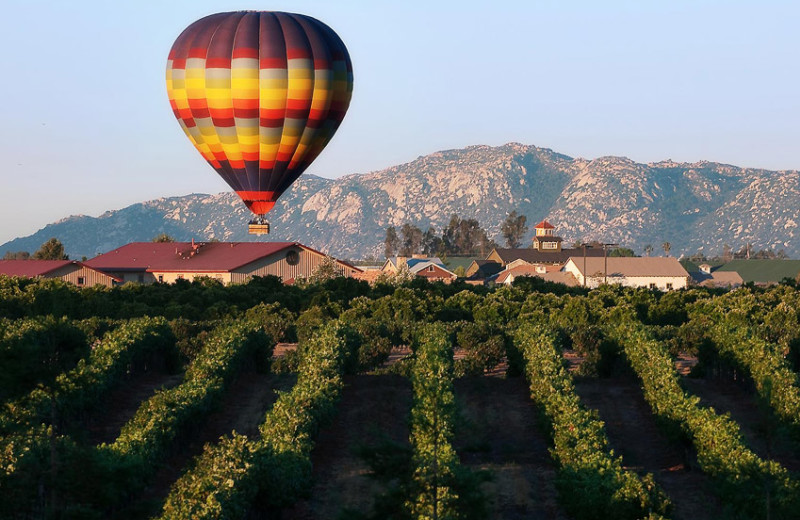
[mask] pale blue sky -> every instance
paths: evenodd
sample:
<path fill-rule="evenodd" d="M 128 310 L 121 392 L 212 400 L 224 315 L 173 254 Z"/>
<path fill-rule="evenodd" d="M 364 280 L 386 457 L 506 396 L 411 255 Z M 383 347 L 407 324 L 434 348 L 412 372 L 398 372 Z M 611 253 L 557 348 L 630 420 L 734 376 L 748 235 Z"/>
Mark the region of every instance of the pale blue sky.
<path fill-rule="evenodd" d="M 0 242 L 32 233 L 50 222 L 72 214 L 96 215 L 146 199 L 229 189 L 186 140 L 169 108 L 164 85 L 165 60 L 172 42 L 188 24 L 209 13 L 243 9 L 283 10 L 311 15 L 327 23 L 340 35 L 351 53 L 355 77 L 353 101 L 339 132 L 308 172 L 327 177 L 378 170 L 442 149 L 515 141 L 549 148 L 578 158 L 622 154 L 642 163 L 670 158 L 681 161 L 714 160 L 738 165 L 779 169 L 800 169 L 798 74 L 800 2 L 670 1 L 525 1 L 503 2 L 435 2 L 277 1 L 264 3 L 198 0 L 172 0 L 132 2 L 5 0 L 0 38 L 0 152 L 4 160 L 0 168 Z"/>

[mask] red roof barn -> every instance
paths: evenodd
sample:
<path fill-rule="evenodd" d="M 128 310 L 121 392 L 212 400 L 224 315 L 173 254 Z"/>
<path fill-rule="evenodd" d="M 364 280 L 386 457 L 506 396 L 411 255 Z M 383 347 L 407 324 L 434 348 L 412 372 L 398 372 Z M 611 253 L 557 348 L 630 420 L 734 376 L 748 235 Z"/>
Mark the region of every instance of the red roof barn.
<path fill-rule="evenodd" d="M 66 260 L 30 260 L 0 260 L 0 275 L 24 277 L 59 278 L 79 286 L 93 286 L 98 284 L 107 286 L 111 286 L 123 280 L 93 268 L 81 262 Z"/>
<path fill-rule="evenodd" d="M 193 279 L 199 277 L 209 277 L 217 279 L 224 283 L 243 283 L 253 276 L 276 275 L 285 281 L 309 277 L 325 259 L 327 255 L 296 242 L 165 242 L 161 243 L 145 242 L 131 243 L 89 260 L 86 265 L 117 275 L 125 280 L 143 283 L 160 282 L 171 283 L 178 279 Z M 361 270 L 340 260 L 334 260 L 337 271 L 345 277 Z"/>

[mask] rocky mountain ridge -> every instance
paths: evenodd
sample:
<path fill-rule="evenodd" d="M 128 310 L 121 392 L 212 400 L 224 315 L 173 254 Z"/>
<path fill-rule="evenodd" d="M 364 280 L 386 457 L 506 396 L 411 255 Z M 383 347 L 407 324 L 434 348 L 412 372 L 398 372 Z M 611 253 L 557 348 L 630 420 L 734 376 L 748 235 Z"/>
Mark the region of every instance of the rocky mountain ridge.
<path fill-rule="evenodd" d="M 642 164 L 623 157 L 572 158 L 545 148 L 512 143 L 497 147 L 480 145 L 438 152 L 384 170 L 329 179 L 304 174 L 283 196 L 269 215 L 273 231 L 268 240 L 295 240 L 337 256 L 355 259 L 382 255 L 385 228 L 410 222 L 425 230 L 430 225 L 440 231 L 453 214 L 477 219 L 495 240 L 502 244 L 500 226 L 512 209 L 527 216 L 530 227 L 544 217 L 556 225 L 556 232 L 569 244 L 579 240 L 599 240 L 619 243 L 640 253 L 648 243 L 658 252 L 663 242 L 671 242 L 673 256 L 703 251 L 708 255 L 720 254 L 725 243 L 737 250 L 749 242 L 753 249 L 785 250 L 791 257 L 800 257 L 797 225 L 800 221 L 800 171 L 769 171 L 709 162 L 681 163 L 670 161 Z M 71 258 L 90 257 L 131 241 L 146 241 L 163 232 L 181 240 L 252 240 L 245 223 L 252 217 L 234 193 L 213 194 L 194 194 L 148 201 L 95 216 L 72 216 L 49 225 L 33 235 L 13 240 L 0 246 L 0 255 L 8 251 L 35 250 L 50 237 L 59 237 Z"/>

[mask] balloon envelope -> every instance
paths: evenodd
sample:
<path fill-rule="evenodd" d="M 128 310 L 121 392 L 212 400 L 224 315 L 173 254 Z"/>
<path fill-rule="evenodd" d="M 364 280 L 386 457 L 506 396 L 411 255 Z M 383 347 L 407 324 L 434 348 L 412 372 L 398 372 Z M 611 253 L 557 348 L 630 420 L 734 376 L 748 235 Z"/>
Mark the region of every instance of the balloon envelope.
<path fill-rule="evenodd" d="M 278 198 L 314 160 L 330 140 L 343 119 L 351 98 L 353 83 L 352 65 L 346 48 L 336 33 L 325 24 L 308 16 L 279 12 L 231 12 L 210 15 L 193 23 L 177 38 L 169 54 L 166 73 L 167 89 L 173 111 L 183 129 L 195 147 L 254 213 L 262 216 L 271 209 Z"/>

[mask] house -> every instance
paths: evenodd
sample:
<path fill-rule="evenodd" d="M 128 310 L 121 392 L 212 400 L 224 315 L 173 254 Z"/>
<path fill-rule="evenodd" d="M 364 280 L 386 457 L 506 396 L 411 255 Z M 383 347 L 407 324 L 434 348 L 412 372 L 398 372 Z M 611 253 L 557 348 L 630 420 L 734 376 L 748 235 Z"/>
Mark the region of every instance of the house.
<path fill-rule="evenodd" d="M 517 265 L 511 266 L 499 273 L 494 281 L 499 284 L 511 285 L 516 278 L 534 276 L 539 277 L 548 282 L 561 283 L 571 287 L 578 286 L 578 282 L 572 274 L 564 271 L 548 269 L 548 267 L 541 265 L 535 265 L 520 263 Z"/>
<path fill-rule="evenodd" d="M 522 260 L 530 264 L 565 265 L 570 257 L 581 257 L 585 254 L 583 248 L 561 248 L 560 250 L 546 251 L 529 248 L 496 248 L 488 255 L 486 260 L 497 263 L 503 268 L 508 264 L 516 260 Z M 603 250 L 599 248 L 586 247 L 586 257 L 603 257 Z"/>
<path fill-rule="evenodd" d="M 111 274 L 127 282 L 151 283 L 156 282 L 172 283 L 180 279 L 194 280 L 195 278 L 208 277 L 218 280 L 224 284 L 244 283 L 254 276 L 274 275 L 286 282 L 309 277 L 328 258 L 325 254 L 296 242 L 215 242 L 204 243 L 168 242 L 163 243 L 143 242 L 131 243 L 96 257 L 85 263 L 91 267 Z M 340 275 L 349 277 L 362 270 L 345 262 L 333 259 L 335 269 Z"/>
<path fill-rule="evenodd" d="M 495 261 L 489 260 L 474 260 L 467 268 L 465 274 L 466 278 L 472 280 L 481 280 L 486 279 L 499 273 L 502 269 L 501 264 Z"/>
<path fill-rule="evenodd" d="M 800 276 L 800 260 L 780 259 L 737 259 L 726 263 L 714 269 L 714 273 L 735 271 L 740 275 L 745 283 L 752 283 L 763 286 L 780 283 L 782 280 L 787 278 L 795 280 Z"/>
<path fill-rule="evenodd" d="M 425 278 L 429 281 L 442 281 L 448 283 L 457 279 L 457 275 L 445 267 L 442 263 L 438 263 L 434 261 L 428 260 L 426 261 L 413 263 L 409 268 L 410 272 L 418 276 Z"/>
<path fill-rule="evenodd" d="M 564 248 L 562 244 L 562 238 L 555 235 L 555 226 L 546 220 L 542 220 L 534 227 L 535 231 L 531 248 L 496 248 L 491 251 L 485 260 L 473 262 L 466 271 L 466 275 L 469 280 L 497 281 L 494 277 L 505 269 L 519 265 L 544 266 L 547 272 L 558 272 L 565 265 L 569 258 L 574 256 L 601 257 L 605 254 L 603 249 L 589 246 L 576 248 Z"/>
<path fill-rule="evenodd" d="M 383 273 L 395 274 L 401 269 L 406 268 L 413 274 L 427 279 L 430 281 L 444 281 L 448 282 L 456 279 L 457 275 L 448 269 L 442 261 L 438 258 L 415 254 L 410 258 L 401 256 L 388 258 L 381 269 Z"/>
<path fill-rule="evenodd" d="M 699 271 L 691 272 L 692 282 L 701 286 L 717 288 L 736 288 L 742 286 L 744 281 L 741 275 L 735 271 L 721 271 L 713 269 L 711 265 L 705 263 L 698 266 Z"/>
<path fill-rule="evenodd" d="M 95 285 L 101 285 L 109 287 L 122 283 L 122 279 L 93 268 L 82 262 L 67 260 L 40 260 L 31 259 L 27 260 L 0 260 L 0 275 L 36 278 L 58 278 L 81 287 L 91 287 Z"/>
<path fill-rule="evenodd" d="M 397 273 L 404 265 L 409 268 L 416 263 L 424 261 L 433 261 L 444 267 L 444 263 L 439 258 L 431 257 L 427 257 L 424 255 L 418 254 L 414 254 L 410 257 L 406 256 L 398 256 L 387 258 L 382 267 L 381 266 L 381 271 L 385 273 L 393 274 Z"/>
<path fill-rule="evenodd" d="M 487 256 L 486 261 L 498 263 L 504 269 L 508 264 L 517 260 L 521 260 L 533 265 L 544 264 L 563 266 L 571 256 L 602 257 L 604 253 L 602 249 L 593 247 L 567 248 L 562 247 L 562 238 L 555 235 L 555 226 L 546 220 L 542 220 L 534 227 L 535 231 L 531 248 L 496 248 Z"/>
<path fill-rule="evenodd" d="M 662 290 L 672 290 L 684 288 L 688 285 L 689 274 L 674 257 L 610 257 L 606 258 L 586 257 L 571 257 L 564 266 L 563 271 L 570 273 L 576 278 L 579 284 L 594 288 L 604 283 L 621 285 L 631 287 L 643 287 Z"/>

